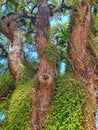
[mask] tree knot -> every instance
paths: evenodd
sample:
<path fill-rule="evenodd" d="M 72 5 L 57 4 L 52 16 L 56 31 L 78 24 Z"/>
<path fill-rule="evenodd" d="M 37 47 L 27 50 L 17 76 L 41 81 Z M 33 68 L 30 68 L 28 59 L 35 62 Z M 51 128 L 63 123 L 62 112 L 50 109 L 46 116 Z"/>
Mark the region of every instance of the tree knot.
<path fill-rule="evenodd" d="M 51 76 L 49 74 L 43 73 L 40 77 L 39 75 L 39 79 L 40 83 L 45 84 L 49 84 L 47 85 L 51 84 L 52 80 Z"/>

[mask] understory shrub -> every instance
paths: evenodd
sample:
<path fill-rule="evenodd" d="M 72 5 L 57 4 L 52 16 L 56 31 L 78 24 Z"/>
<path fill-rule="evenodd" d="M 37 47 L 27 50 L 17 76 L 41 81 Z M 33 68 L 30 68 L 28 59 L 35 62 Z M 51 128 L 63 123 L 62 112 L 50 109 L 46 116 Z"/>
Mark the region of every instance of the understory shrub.
<path fill-rule="evenodd" d="M 82 128 L 83 110 L 83 106 L 86 102 L 87 99 L 86 94 L 84 90 L 82 85 L 77 81 L 75 80 L 70 76 L 65 75 L 61 74 L 63 75 L 58 76 L 57 82 L 57 86 L 53 97 L 51 109 L 51 112 L 46 122 L 47 122 L 47 125 L 45 130 L 84 130 L 83 126 Z"/>

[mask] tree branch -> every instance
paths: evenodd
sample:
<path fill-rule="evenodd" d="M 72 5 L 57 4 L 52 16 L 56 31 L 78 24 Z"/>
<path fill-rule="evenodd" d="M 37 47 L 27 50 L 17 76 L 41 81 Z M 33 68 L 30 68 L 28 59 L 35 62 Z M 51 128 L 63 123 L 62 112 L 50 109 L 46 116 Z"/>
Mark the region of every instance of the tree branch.
<path fill-rule="evenodd" d="M 37 5 L 38 4 L 34 5 L 31 11 L 31 15 L 32 14 L 34 10 L 37 6 Z"/>
<path fill-rule="evenodd" d="M 32 30 L 34 29 L 26 31 L 25 30 L 24 35 L 35 32 Z"/>
<path fill-rule="evenodd" d="M 20 19 L 17 23 L 18 28 L 19 27 L 23 25 L 25 25 L 25 20 L 24 19 Z"/>
<path fill-rule="evenodd" d="M 60 11 L 61 11 L 62 13 L 63 9 L 69 10 L 72 9 L 72 6 L 67 6 L 67 5 L 63 3 L 63 0 L 62 3 L 60 7 L 57 7 L 53 6 L 55 7 L 51 6 L 54 8 L 50 8 L 50 15 L 52 16 L 56 13 Z"/>
<path fill-rule="evenodd" d="M 9 30 L 13 28 L 12 26 L 12 22 L 14 22 L 14 28 L 15 26 L 15 20 L 16 22 L 16 26 L 19 27 L 25 24 L 25 21 L 22 19 L 18 19 L 21 18 L 30 18 L 33 24 L 34 24 L 35 21 L 36 23 L 36 15 L 25 13 L 18 13 L 14 14 L 9 14 L 6 16 L 2 17 L 0 24 L 0 31 L 4 34 L 11 40 L 13 36 L 14 35 L 10 33 L 13 31 Z"/>
<path fill-rule="evenodd" d="M 10 16 L 9 15 L 9 19 L 14 20 L 16 20 L 20 18 L 36 18 L 36 15 L 32 14 L 24 13 L 18 13 L 14 14 Z"/>
<path fill-rule="evenodd" d="M 64 4 L 64 0 L 62 0 L 62 4 Z"/>

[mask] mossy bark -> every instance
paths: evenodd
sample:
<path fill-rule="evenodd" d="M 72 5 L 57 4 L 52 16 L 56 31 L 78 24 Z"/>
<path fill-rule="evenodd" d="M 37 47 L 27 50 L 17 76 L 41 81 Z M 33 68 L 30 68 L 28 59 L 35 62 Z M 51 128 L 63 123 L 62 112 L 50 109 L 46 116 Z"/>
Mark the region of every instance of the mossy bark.
<path fill-rule="evenodd" d="M 81 81 L 85 87 L 86 90 L 89 96 L 90 101 L 92 106 L 93 106 L 95 110 L 97 106 L 98 108 L 98 77 L 97 70 L 96 66 L 97 60 L 96 56 L 91 46 L 89 34 L 90 30 L 91 18 L 91 1 L 89 0 L 79 0 L 79 4 L 78 5 L 78 1 L 76 5 L 75 4 L 75 9 L 73 23 L 74 21 L 73 26 L 70 35 L 69 52 L 70 61 L 76 73 L 77 79 Z M 90 118 L 86 123 L 85 125 L 86 129 L 92 130 L 96 129 L 94 127 L 94 114 L 92 114 L 92 112 L 88 110 L 87 115 L 89 115 L 88 118 Z M 89 128 L 88 126 L 87 124 L 89 124 Z"/>
<path fill-rule="evenodd" d="M 39 11 L 38 17 L 38 21 L 36 25 L 36 38 L 35 36 L 36 41 L 36 45 L 37 51 L 39 55 L 40 65 L 39 64 L 39 69 L 37 75 L 35 87 L 36 88 L 35 101 L 35 105 L 33 111 L 32 109 L 32 113 L 30 121 L 30 129 L 33 130 L 43 130 L 45 127 L 45 120 L 49 111 L 51 102 L 51 98 L 55 85 L 55 65 L 52 63 L 51 62 L 46 55 L 45 52 L 44 48 L 48 41 L 47 40 L 47 35 L 49 27 L 49 19 L 50 13 L 49 9 L 46 5 L 46 0 L 40 0 L 39 3 L 38 9 Z"/>

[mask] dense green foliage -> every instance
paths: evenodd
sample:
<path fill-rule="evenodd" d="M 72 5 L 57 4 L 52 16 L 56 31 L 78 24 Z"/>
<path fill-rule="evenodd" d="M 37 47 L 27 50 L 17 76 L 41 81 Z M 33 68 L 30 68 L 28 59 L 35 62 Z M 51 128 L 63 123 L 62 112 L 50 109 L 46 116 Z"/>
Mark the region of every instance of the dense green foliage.
<path fill-rule="evenodd" d="M 6 113 L 6 119 L 4 123 L 2 122 L 0 125 L 4 127 L 4 130 L 23 130 L 27 129 L 30 116 L 31 109 L 33 105 L 34 97 L 33 95 L 34 91 L 33 85 L 34 83 L 34 76 L 36 72 L 37 71 L 35 71 L 38 65 L 38 62 L 36 61 L 34 61 L 30 63 L 28 61 L 24 61 L 24 65 L 21 65 L 20 69 L 21 74 L 20 77 L 19 81 L 20 80 L 16 87 L 16 88 L 13 93 L 11 98 L 11 95 L 5 98 L 4 99 L 2 103 L 0 105 L 0 110 L 1 114 Z M 15 84 L 13 80 L 12 76 L 11 76 L 7 74 L 3 76 L 2 76 L 0 80 L 1 90 L 2 90 L 0 94 L 2 94 L 4 96 L 5 93 L 9 94 L 9 90 L 10 92 L 14 87 L 15 89 Z"/>
<path fill-rule="evenodd" d="M 59 55 L 59 51 L 56 46 L 57 45 L 51 44 L 49 44 L 49 43 L 45 45 L 44 48 L 45 53 L 47 57 L 50 61 L 51 63 L 56 64 L 57 62 L 58 61 L 59 61 L 60 56 Z"/>
<path fill-rule="evenodd" d="M 7 111 L 7 115 L 4 125 L 4 130 L 27 130 L 29 120 L 32 106 L 33 106 L 34 96 L 33 97 L 34 91 L 34 87 L 33 89 L 34 83 L 34 78 L 35 72 L 34 70 L 36 66 L 37 68 L 38 62 L 34 61 L 31 63 L 30 63 L 27 61 L 25 61 L 24 64 L 21 69 L 22 69 L 21 72 L 22 70 L 20 77 L 20 81 L 17 85 L 15 90 L 14 91 L 10 100 L 9 106 L 9 110 Z"/>
<path fill-rule="evenodd" d="M 86 102 L 87 97 L 82 85 L 77 81 L 75 80 L 71 77 L 67 75 L 60 75 L 57 80 L 57 85 L 53 99 L 51 110 L 51 114 L 48 119 L 47 123 L 47 127 L 46 130 L 83 130 L 82 123 L 83 110 L 83 106 Z"/>
<path fill-rule="evenodd" d="M 7 114 L 7 117 L 5 121 L 6 125 L 4 126 L 4 130 L 27 130 L 29 118 L 30 118 L 31 109 L 33 102 L 33 98 L 32 100 L 32 104 L 31 101 L 31 93 L 32 95 L 34 91 L 33 88 L 33 81 L 29 82 L 23 85 L 21 83 L 14 92 L 11 98 L 9 108 L 10 108 Z"/>
<path fill-rule="evenodd" d="M 14 90 L 15 86 L 15 82 L 13 78 L 10 74 L 6 74 L 4 75 L 0 75 L 0 97 L 8 96 L 6 95 L 12 90 Z"/>

